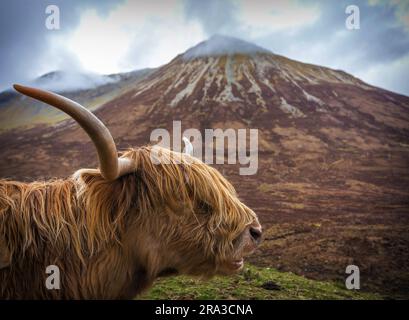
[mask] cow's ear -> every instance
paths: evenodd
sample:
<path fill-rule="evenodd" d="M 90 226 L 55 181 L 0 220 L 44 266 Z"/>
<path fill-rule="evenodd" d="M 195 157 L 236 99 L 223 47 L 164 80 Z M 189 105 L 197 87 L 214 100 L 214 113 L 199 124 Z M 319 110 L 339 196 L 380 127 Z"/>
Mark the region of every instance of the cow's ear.
<path fill-rule="evenodd" d="M 0 235 L 0 269 L 5 268 L 9 266 L 11 262 L 11 254 L 9 249 L 4 238 Z"/>

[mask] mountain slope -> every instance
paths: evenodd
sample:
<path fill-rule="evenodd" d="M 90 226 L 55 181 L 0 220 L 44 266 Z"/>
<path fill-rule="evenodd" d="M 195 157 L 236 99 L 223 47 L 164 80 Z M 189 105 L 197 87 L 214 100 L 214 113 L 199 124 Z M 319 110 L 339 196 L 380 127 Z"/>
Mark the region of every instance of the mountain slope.
<path fill-rule="evenodd" d="M 95 110 L 96 115 L 108 125 L 120 149 L 148 144 L 152 130 L 163 127 L 172 132 L 172 121 L 182 120 L 182 129 L 197 128 L 203 133 L 206 128 L 259 129 L 259 161 L 257 174 L 252 176 L 239 176 L 238 165 L 215 165 L 231 180 L 246 203 L 258 213 L 266 231 L 266 239 L 252 261 L 259 266 L 272 267 L 319 279 L 344 281 L 346 265 L 357 264 L 365 278 L 361 286 L 365 290 L 376 290 L 386 294 L 409 295 L 409 171 L 409 97 L 371 86 L 345 72 L 295 61 L 240 40 L 217 36 L 178 56 L 166 65 L 153 70 L 137 81 L 130 80 L 122 89 L 118 82 L 99 94 L 109 95 L 104 104 Z M 25 130 L 17 128 L 0 134 L 0 176 L 29 180 L 42 177 L 65 176 L 82 167 L 96 166 L 95 152 L 88 138 L 72 120 L 33 127 Z M 90 91 L 96 100 L 100 97 L 98 92 Z M 81 101 L 81 95 L 70 97 Z M 27 99 L 27 105 L 35 102 L 31 99 Z"/>
<path fill-rule="evenodd" d="M 136 85 L 132 92 L 126 96 L 125 103 L 143 103 L 151 107 L 149 111 L 158 116 L 170 114 L 184 118 L 190 115 L 197 118 L 200 113 L 205 113 L 208 121 L 239 121 L 248 124 L 252 122 L 258 127 L 271 128 L 274 123 L 283 123 L 296 122 L 302 124 L 313 121 L 320 121 L 320 127 L 330 126 L 363 129 L 362 136 L 375 129 L 385 129 L 407 138 L 409 133 L 407 124 L 409 120 L 407 97 L 402 96 L 373 87 L 344 72 L 298 62 L 274 54 L 259 50 L 246 54 L 236 53 L 225 55 L 218 54 L 197 57 L 191 53 L 197 48 L 192 48 L 166 65 L 156 70 L 143 81 Z M 119 104 L 123 97 L 117 97 Z"/>
<path fill-rule="evenodd" d="M 56 71 L 44 75 L 28 84 L 28 85 L 54 91 L 75 100 L 84 105 L 91 110 L 94 110 L 110 100 L 122 94 L 129 88 L 142 79 L 151 72 L 150 68 L 127 73 L 104 76 L 89 75 L 84 73 Z M 18 94 L 14 90 L 10 89 L 0 93 L 0 132 L 3 131 L 21 127 L 30 127 L 41 124 L 53 124 L 68 118 L 69 117 L 57 110 L 32 99 L 28 99 Z"/>

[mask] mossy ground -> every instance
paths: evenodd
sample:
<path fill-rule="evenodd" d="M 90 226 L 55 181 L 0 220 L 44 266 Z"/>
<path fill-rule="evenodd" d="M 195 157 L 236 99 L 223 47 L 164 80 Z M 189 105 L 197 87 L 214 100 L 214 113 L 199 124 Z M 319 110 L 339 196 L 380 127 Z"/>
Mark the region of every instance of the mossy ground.
<path fill-rule="evenodd" d="M 280 272 L 271 268 L 261 268 L 247 264 L 243 270 L 237 275 L 226 277 L 218 277 L 208 280 L 202 280 L 185 276 L 181 276 L 158 279 L 150 290 L 140 297 L 142 299 L 332 299 L 383 299 L 380 295 L 364 292 L 357 290 L 348 290 L 341 284 L 311 280 L 291 273 Z"/>

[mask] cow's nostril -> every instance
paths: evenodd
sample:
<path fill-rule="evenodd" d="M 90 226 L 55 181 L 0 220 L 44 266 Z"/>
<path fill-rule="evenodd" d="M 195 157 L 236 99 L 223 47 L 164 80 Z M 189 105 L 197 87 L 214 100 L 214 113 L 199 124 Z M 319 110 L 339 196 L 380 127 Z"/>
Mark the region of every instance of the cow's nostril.
<path fill-rule="evenodd" d="M 258 243 L 261 241 L 262 232 L 261 229 L 257 229 L 252 227 L 251 226 L 249 231 L 252 238 Z"/>

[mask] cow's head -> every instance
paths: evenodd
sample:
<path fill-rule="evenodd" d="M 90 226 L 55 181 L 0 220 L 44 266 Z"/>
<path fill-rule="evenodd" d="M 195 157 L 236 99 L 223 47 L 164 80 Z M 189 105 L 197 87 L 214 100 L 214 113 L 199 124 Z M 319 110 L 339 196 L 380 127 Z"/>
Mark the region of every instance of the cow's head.
<path fill-rule="evenodd" d="M 123 202 L 127 202 L 130 209 L 126 213 L 127 226 L 121 239 L 123 248 L 131 258 L 150 264 L 146 267 L 154 276 L 176 273 L 210 276 L 216 274 L 228 274 L 240 270 L 243 265 L 243 258 L 253 252 L 261 239 L 261 227 L 254 212 L 240 201 L 232 185 L 215 169 L 186 153 L 180 153 L 157 147 L 144 147 L 125 151 L 119 159 L 113 138 L 101 121 L 85 108 L 66 98 L 47 91 L 15 85 L 15 89 L 24 94 L 54 106 L 65 112 L 78 122 L 94 142 L 99 158 L 99 170 L 79 170 L 75 176 L 86 183 L 91 180 L 100 181 L 94 187 L 107 188 L 110 181 L 120 193 L 125 194 Z M 117 196 L 93 188 L 93 194 L 104 194 L 113 198 Z M 101 206 L 106 200 L 101 197 L 96 205 Z"/>

